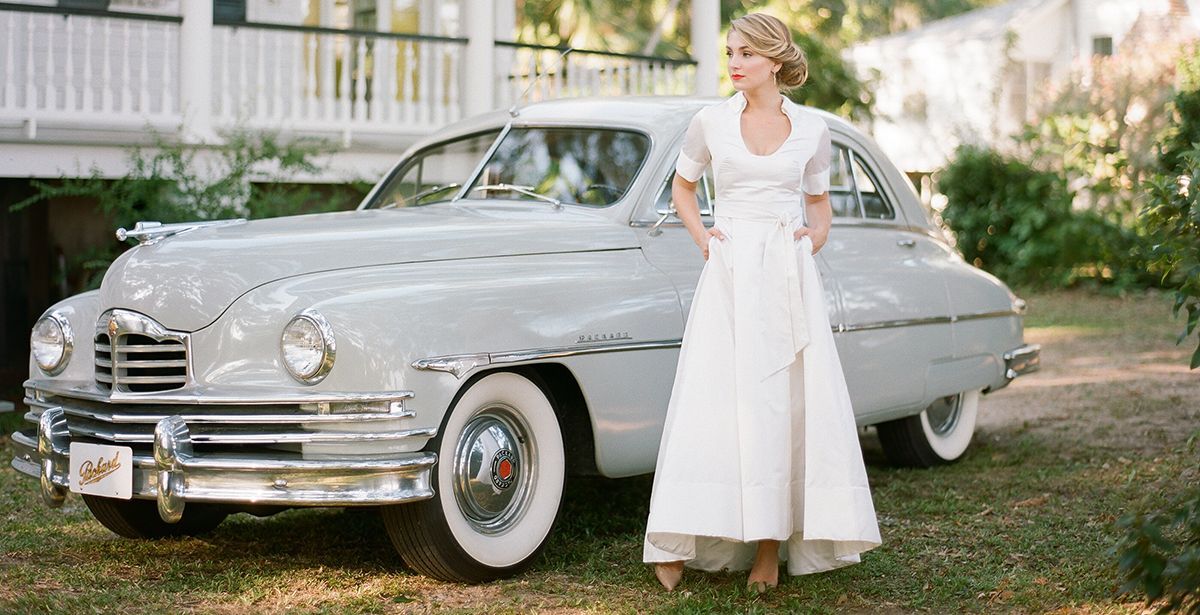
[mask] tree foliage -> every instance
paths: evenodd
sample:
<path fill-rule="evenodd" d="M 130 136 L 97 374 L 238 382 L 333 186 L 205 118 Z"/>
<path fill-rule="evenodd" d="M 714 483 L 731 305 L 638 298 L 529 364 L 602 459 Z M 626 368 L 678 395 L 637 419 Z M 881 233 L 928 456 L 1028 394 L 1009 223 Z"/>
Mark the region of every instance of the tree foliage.
<path fill-rule="evenodd" d="M 1200 49 L 1196 49 L 1180 63 L 1180 87 L 1171 104 L 1172 128 L 1167 132 L 1159 158 L 1159 172 L 1146 182 L 1145 203 L 1141 211 L 1140 220 L 1150 237 L 1153 271 L 1159 274 L 1164 285 L 1175 290 L 1174 313 L 1177 317 L 1182 309 L 1186 315 L 1184 329 L 1177 342 L 1181 343 L 1196 332 L 1197 347 L 1190 361 L 1191 368 L 1200 367 L 1200 245 Z"/>
<path fill-rule="evenodd" d="M 1093 57 L 1086 68 L 1079 67 L 1045 89 L 1036 121 L 1030 124 L 1018 138 L 1021 154 L 1036 167 L 1063 175 L 1080 198 L 1077 205 L 1094 210 L 1120 224 L 1131 225 L 1136 217 L 1143 182 L 1159 168 L 1156 145 L 1173 121 L 1167 106 L 1175 92 L 1175 67 L 1188 48 L 1174 38 L 1155 39 L 1142 32 L 1140 41 L 1127 41 L 1118 55 Z M 1200 127 L 1196 127 L 1195 138 L 1200 139 Z"/>

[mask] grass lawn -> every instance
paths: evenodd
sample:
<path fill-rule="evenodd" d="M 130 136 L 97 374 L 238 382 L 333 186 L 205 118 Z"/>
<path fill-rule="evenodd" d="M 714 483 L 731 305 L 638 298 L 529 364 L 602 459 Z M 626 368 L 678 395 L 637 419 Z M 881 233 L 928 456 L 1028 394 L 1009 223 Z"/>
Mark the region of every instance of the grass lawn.
<path fill-rule="evenodd" d="M 1153 293 L 1118 299 L 1084 292 L 1028 293 L 1027 339 L 1043 345 L 1043 370 L 983 399 L 975 443 L 960 463 L 930 471 L 887 468 L 872 430 L 861 437 L 884 543 L 856 565 L 814 575 L 781 578 L 781 586 L 762 597 L 746 594 L 744 574 L 706 574 L 688 570 L 678 591 L 665 594 L 639 559 L 651 478 L 576 480 L 569 484 L 564 513 L 544 555 L 531 572 L 514 579 L 482 586 L 449 585 L 412 574 L 392 551 L 379 519 L 369 511 L 289 511 L 265 520 L 238 514 L 203 539 L 140 542 L 118 539 L 92 520 L 78 497 L 70 496 L 62 510 L 50 510 L 41 503 L 34 483 L 7 467 L 12 450 L 0 436 L 0 612 L 247 612 L 292 610 L 304 612 L 816 612 L 990 612 L 1138 613 L 1142 603 L 1116 594 L 1116 567 L 1108 552 L 1116 537 L 1113 521 L 1129 508 L 1159 504 L 1181 484 L 1200 482 L 1200 434 L 1200 373 L 1185 369 L 1190 348 L 1173 344 L 1181 322 L 1170 320 L 1170 297 Z M 0 416 L 0 434 L 17 425 L 17 415 Z"/>

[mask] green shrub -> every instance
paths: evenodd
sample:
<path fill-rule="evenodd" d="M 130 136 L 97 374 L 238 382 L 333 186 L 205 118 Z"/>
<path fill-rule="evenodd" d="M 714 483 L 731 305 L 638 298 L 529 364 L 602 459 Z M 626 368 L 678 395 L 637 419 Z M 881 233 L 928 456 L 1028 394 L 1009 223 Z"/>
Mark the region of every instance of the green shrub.
<path fill-rule="evenodd" d="M 1136 233 L 1094 212 L 1076 212 L 1072 210 L 1073 195 L 1068 189 L 1065 179 L 1057 174 L 1038 170 L 1025 163 L 992 150 L 975 146 L 960 146 L 938 179 L 939 190 L 949 199 L 942 215 L 957 237 L 959 247 L 965 259 L 1012 284 L 1031 286 L 1062 287 L 1085 279 L 1128 287 L 1143 276 Z"/>
<path fill-rule="evenodd" d="M 1196 483 L 1193 476 L 1190 482 L 1186 479 L 1179 481 L 1186 486 L 1161 510 L 1130 511 L 1116 521 L 1116 526 L 1122 533 L 1111 552 L 1117 559 L 1119 572 L 1123 582 L 1120 589 L 1121 593 L 1139 593 L 1145 596 L 1148 604 L 1161 599 L 1165 600 L 1158 613 L 1177 611 L 1195 615 L 1200 615 L 1200 484 Z M 1188 442 L 1187 447 L 1194 455 L 1197 433 Z"/>

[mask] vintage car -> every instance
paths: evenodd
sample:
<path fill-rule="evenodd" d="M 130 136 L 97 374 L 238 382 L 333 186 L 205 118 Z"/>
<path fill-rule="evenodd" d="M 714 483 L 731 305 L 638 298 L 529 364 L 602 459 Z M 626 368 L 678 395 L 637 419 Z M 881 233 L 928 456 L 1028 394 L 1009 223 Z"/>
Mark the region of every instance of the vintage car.
<path fill-rule="evenodd" d="M 28 428 L 13 434 L 14 468 L 40 480 L 41 495 L 53 507 L 76 491 L 101 524 L 123 537 L 150 538 L 210 531 L 233 511 L 266 514 L 289 507 L 378 506 L 392 542 L 411 568 L 440 579 L 476 582 L 514 574 L 531 564 L 557 519 L 566 475 L 632 476 L 652 472 L 691 296 L 704 260 L 672 210 L 670 186 L 683 133 L 693 113 L 720 97 L 631 97 L 557 100 L 472 117 L 448 126 L 411 147 L 354 211 L 260 220 L 138 226 L 117 236 L 140 241 L 112 264 L 99 288 L 53 305 L 34 326 L 26 399 Z M 1023 343 L 1023 303 L 998 279 L 965 263 L 934 223 L 907 181 L 869 138 L 835 115 L 813 110 L 828 121 L 835 145 L 831 195 L 836 219 L 828 242 L 816 255 L 858 425 L 875 427 L 891 462 L 927 467 L 960 458 L 972 438 L 980 394 L 998 389 L 1038 365 L 1039 348 Z M 698 191 L 705 222 L 718 207 L 708 175 Z"/>

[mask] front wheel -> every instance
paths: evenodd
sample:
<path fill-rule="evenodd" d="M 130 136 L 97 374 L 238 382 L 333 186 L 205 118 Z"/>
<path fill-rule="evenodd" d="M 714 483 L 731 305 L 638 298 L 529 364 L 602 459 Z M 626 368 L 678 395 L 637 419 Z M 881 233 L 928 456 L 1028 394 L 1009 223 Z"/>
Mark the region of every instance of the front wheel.
<path fill-rule="evenodd" d="M 425 575 L 448 581 L 478 583 L 514 575 L 529 567 L 545 544 L 560 509 L 565 476 L 565 455 L 559 422 L 549 396 L 536 383 L 517 373 L 501 372 L 486 375 L 468 386 L 451 408 L 439 433 L 428 447 L 439 455 L 434 471 L 435 497 L 425 501 L 381 507 L 383 520 L 391 540 L 407 564 Z"/>
<path fill-rule="evenodd" d="M 953 462 L 961 458 L 969 446 L 974 432 L 980 395 L 979 389 L 939 398 L 918 414 L 878 424 L 877 431 L 884 453 L 893 465 L 925 468 Z"/>

